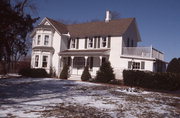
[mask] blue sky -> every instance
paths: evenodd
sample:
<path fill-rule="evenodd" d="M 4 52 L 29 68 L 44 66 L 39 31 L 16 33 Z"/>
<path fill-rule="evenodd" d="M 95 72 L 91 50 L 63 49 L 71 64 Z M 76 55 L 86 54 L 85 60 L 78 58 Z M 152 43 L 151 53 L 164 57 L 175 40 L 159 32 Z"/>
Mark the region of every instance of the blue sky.
<path fill-rule="evenodd" d="M 41 19 L 45 17 L 49 17 L 57 20 L 62 19 L 66 20 L 82 22 L 87 21 L 94 19 L 98 19 L 103 20 L 105 16 L 105 11 L 108 10 L 112 11 L 116 11 L 120 13 L 122 18 L 135 17 L 137 22 L 141 37 L 142 41 L 138 46 L 152 46 L 157 49 L 165 53 L 165 60 L 168 61 L 175 57 L 180 57 L 180 4 L 180 0 L 37 0 L 35 2 L 38 9 L 38 15 Z"/>

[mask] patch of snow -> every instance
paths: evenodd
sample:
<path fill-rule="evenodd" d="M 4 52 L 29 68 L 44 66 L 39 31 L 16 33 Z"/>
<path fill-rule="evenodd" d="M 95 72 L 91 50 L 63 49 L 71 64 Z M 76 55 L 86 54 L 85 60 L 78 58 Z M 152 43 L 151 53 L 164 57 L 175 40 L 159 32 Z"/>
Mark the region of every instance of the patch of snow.
<path fill-rule="evenodd" d="M 3 98 L 3 96 L 0 96 L 1 100 L 0 104 L 0 117 L 9 117 L 6 115 L 11 114 L 16 117 L 32 117 L 34 118 L 39 117 L 43 117 L 40 112 L 45 110 L 50 109 L 54 106 L 57 106 L 60 102 L 66 105 L 71 104 L 75 105 L 77 104 L 83 106 L 92 107 L 97 109 L 115 118 L 117 117 L 134 118 L 146 112 L 150 112 L 162 114 L 167 115 L 169 118 L 171 115 L 171 111 L 176 108 L 163 103 L 165 102 L 160 99 L 168 96 L 163 95 L 165 94 L 136 90 L 135 88 L 126 89 L 118 87 L 116 89 L 115 87 L 111 88 L 109 86 L 106 90 L 105 85 L 93 83 L 85 82 L 79 82 L 66 80 L 47 78 L 17 78 L 15 79 L 7 79 L 0 81 L 0 85 L 6 81 L 7 85 L 12 84 L 8 89 L 3 89 L 4 85 L 0 88 L 0 92 L 6 95 L 7 98 Z M 111 93 L 112 90 L 116 92 L 126 93 L 124 94 L 120 94 L 114 95 L 113 92 Z M 174 97 L 174 96 L 170 99 L 180 99 L 179 97 Z M 20 83 L 23 87 L 18 88 Z M 132 99 L 131 97 L 137 97 L 136 99 Z M 100 88 L 100 91 L 98 88 L 96 91 L 96 87 Z M 15 92 L 18 95 L 14 95 Z M 168 102 L 170 101 L 165 101 Z"/>

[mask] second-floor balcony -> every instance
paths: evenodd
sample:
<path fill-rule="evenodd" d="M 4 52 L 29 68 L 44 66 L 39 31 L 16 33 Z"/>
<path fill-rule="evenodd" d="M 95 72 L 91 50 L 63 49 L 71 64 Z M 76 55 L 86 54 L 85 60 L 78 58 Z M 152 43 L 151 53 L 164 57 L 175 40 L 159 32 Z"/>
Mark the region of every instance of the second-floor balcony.
<path fill-rule="evenodd" d="M 122 51 L 122 55 L 129 56 L 133 56 L 147 58 L 153 58 L 158 59 L 163 61 L 164 59 L 164 54 L 161 52 L 152 47 L 123 47 Z"/>

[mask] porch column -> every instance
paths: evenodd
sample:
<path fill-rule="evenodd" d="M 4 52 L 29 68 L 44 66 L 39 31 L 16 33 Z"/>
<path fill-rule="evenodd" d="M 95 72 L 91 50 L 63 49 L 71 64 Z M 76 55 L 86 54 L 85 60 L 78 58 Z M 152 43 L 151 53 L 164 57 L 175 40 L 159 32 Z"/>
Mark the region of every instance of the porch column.
<path fill-rule="evenodd" d="M 99 56 L 100 60 L 100 67 L 102 64 L 102 56 Z"/>
<path fill-rule="evenodd" d="M 85 56 L 85 66 L 87 66 L 87 62 L 88 56 Z"/>
<path fill-rule="evenodd" d="M 72 75 L 73 68 L 73 64 L 74 56 L 71 56 L 71 73 Z"/>

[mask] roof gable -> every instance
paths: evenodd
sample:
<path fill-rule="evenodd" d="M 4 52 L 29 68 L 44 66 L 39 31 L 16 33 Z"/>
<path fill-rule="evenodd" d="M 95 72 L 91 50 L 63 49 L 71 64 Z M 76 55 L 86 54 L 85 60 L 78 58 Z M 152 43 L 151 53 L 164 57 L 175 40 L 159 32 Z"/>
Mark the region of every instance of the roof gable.
<path fill-rule="evenodd" d="M 60 34 L 64 34 L 68 33 L 68 31 L 66 27 L 66 25 L 52 19 L 45 17 L 37 27 L 47 27 L 51 26 Z"/>

